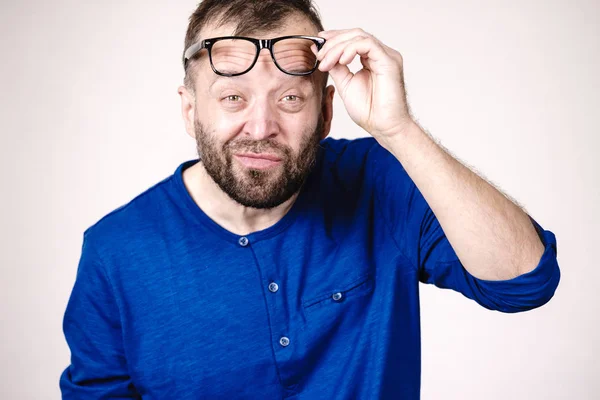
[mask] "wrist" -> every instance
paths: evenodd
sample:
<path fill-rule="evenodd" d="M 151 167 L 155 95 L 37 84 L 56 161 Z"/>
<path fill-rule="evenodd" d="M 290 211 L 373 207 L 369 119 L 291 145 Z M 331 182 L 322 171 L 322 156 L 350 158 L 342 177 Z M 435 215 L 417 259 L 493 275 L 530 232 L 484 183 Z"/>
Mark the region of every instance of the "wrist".
<path fill-rule="evenodd" d="M 404 146 L 406 142 L 419 135 L 424 134 L 423 130 L 420 127 L 415 121 L 411 119 L 412 120 L 402 126 L 384 133 L 382 133 L 376 136 L 374 135 L 382 147 L 386 148 L 390 152 L 399 146 Z"/>

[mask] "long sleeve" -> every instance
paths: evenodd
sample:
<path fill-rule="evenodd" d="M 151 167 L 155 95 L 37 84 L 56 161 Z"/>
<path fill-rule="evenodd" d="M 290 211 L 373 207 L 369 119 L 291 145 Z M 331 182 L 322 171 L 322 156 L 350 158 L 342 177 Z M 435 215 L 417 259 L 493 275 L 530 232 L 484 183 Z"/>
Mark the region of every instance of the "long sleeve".
<path fill-rule="evenodd" d="M 63 323 L 64 334 L 71 351 L 71 363 L 63 372 L 60 378 L 60 386 L 63 399 L 73 399 L 142 398 L 137 394 L 129 376 L 122 341 L 119 311 L 115 302 L 110 280 L 92 247 L 89 238 L 85 235 L 75 283 L 65 313 Z"/>
<path fill-rule="evenodd" d="M 504 312 L 517 312 L 529 310 L 547 303 L 553 296 L 560 280 L 560 272 L 557 260 L 557 244 L 555 235 L 550 231 L 545 230 L 530 216 L 531 221 L 545 247 L 544 252 L 536 268 L 530 272 L 509 280 L 489 281 L 476 278 L 464 268 L 446 236 L 436 217 L 419 190 L 398 161 L 388 152 L 376 144 L 371 152 L 375 165 L 373 179 L 377 180 L 377 196 L 381 210 L 389 224 L 389 228 L 399 248 L 418 270 L 418 275 L 421 282 L 433 284 L 441 288 L 448 288 L 459 292 L 487 308 Z"/>

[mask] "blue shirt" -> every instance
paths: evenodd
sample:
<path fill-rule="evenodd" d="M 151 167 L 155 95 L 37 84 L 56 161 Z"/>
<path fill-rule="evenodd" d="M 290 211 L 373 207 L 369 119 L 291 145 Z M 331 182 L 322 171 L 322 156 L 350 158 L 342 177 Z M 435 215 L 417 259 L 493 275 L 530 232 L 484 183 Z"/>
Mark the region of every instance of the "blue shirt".
<path fill-rule="evenodd" d="M 64 399 L 134 398 L 159 399 L 414 399 L 420 398 L 420 344 L 419 281 L 456 290 L 487 308 L 507 312 L 525 311 L 542 305 L 552 297 L 559 281 L 555 235 L 530 218 L 546 248 L 535 270 L 507 281 L 486 281 L 475 278 L 464 269 L 429 206 L 400 163 L 372 138 L 352 140 L 324 139 L 315 168 L 290 211 L 276 225 L 240 238 L 212 221 L 195 203 L 183 184 L 182 171 L 198 161 L 193 159 L 178 166 L 176 172 L 86 229 L 76 279 L 64 318 L 64 332 L 72 353 L 71 364 L 61 375 L 60 384 Z"/>

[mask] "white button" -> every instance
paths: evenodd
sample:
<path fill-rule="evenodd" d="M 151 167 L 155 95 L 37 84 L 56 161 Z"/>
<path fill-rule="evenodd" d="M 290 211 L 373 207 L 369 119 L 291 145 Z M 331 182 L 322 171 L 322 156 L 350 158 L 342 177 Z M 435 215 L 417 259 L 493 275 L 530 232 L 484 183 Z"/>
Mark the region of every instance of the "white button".
<path fill-rule="evenodd" d="M 272 292 L 274 293 L 278 291 L 279 288 L 277 283 L 273 282 L 272 282 L 268 285 L 268 289 Z"/>
<path fill-rule="evenodd" d="M 279 342 L 281 346 L 285 347 L 289 345 L 290 343 L 290 342 L 289 338 L 285 337 L 281 337 Z"/>
<path fill-rule="evenodd" d="M 338 301 L 342 299 L 342 293 L 338 292 L 332 295 L 333 300 Z"/>
<path fill-rule="evenodd" d="M 244 247 L 248 245 L 249 241 L 246 237 L 241 237 L 238 242 L 240 245 Z"/>

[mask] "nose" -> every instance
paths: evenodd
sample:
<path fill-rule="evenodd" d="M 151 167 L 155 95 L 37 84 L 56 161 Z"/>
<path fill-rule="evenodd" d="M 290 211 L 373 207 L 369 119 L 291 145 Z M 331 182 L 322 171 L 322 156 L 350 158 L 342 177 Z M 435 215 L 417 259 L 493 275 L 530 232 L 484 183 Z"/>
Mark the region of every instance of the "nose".
<path fill-rule="evenodd" d="M 280 116 L 277 108 L 276 99 L 273 98 L 273 93 L 269 92 L 270 85 L 266 84 L 276 79 L 277 75 L 283 73 L 276 68 L 267 49 L 262 49 L 255 65 L 247 74 L 249 78 L 258 82 L 264 82 L 260 85 L 261 91 L 257 92 L 248 113 L 248 120 L 245 126 L 245 135 L 255 140 L 260 140 L 274 137 L 278 135 L 281 127 L 278 121 Z"/>
<path fill-rule="evenodd" d="M 244 135 L 255 140 L 261 140 L 275 137 L 279 132 L 279 124 L 277 121 L 277 111 L 274 109 L 275 105 L 271 104 L 269 100 L 266 96 L 261 96 L 260 98 L 256 98 L 249 112 L 249 119 L 245 125 L 244 130 Z"/>

